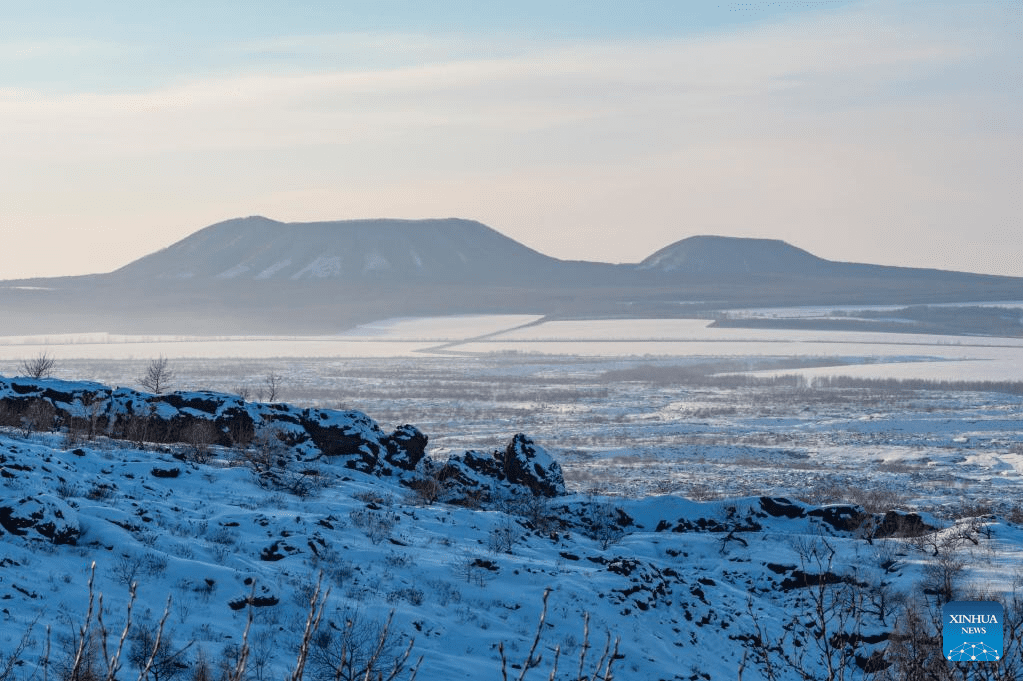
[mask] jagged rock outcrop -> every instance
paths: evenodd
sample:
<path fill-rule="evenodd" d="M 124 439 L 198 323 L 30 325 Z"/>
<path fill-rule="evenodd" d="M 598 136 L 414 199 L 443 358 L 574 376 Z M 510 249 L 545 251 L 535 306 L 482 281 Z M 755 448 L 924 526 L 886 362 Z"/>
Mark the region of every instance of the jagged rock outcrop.
<path fill-rule="evenodd" d="M 427 437 L 412 425 L 402 426 L 392 434 L 385 434 L 373 420 L 361 412 L 301 408 L 279 403 L 268 404 L 248 402 L 235 395 L 205 391 L 150 394 L 127 388 L 112 389 L 99 383 L 65 381 L 53 379 L 0 378 L 0 424 L 29 427 L 34 430 L 73 429 L 84 437 L 97 434 L 139 442 L 247 447 L 258 435 L 268 433 L 292 449 L 295 458 L 308 459 L 323 457 L 350 468 L 373 474 L 391 475 L 403 471 L 416 471 L 424 457 Z"/>
<path fill-rule="evenodd" d="M 499 489 L 512 493 L 527 491 L 536 496 L 553 497 L 567 494 L 561 467 L 548 452 L 522 433 L 515 435 L 504 450 L 498 450 L 488 454 L 476 451 L 468 451 L 461 455 L 452 455 L 437 472 L 437 478 L 446 485 L 448 500 L 461 501 L 468 499 L 483 501 L 494 496 Z"/>
<path fill-rule="evenodd" d="M 564 495 L 566 490 L 561 467 L 546 450 L 536 444 L 524 434 L 516 434 L 505 450 L 502 462 L 504 471 L 510 482 L 527 487 L 535 494 L 550 497 Z"/>
<path fill-rule="evenodd" d="M 407 424 L 397 427 L 394 432 L 385 438 L 384 443 L 386 447 L 384 458 L 387 462 L 399 469 L 408 471 L 419 470 L 426 454 L 426 449 L 428 437 L 412 425 Z"/>
<path fill-rule="evenodd" d="M 401 425 L 388 435 L 364 412 L 301 408 L 281 403 L 250 403 L 235 395 L 205 391 L 151 394 L 127 388 L 112 388 L 97 383 L 64 381 L 52 379 L 0 378 L 0 424 L 30 427 L 34 430 L 72 429 L 81 437 L 101 435 L 143 443 L 182 443 L 196 447 L 220 446 L 271 451 L 274 460 L 284 455 L 299 461 L 321 460 L 372 475 L 399 477 L 408 484 L 434 477 L 447 491 L 438 497 L 451 501 L 492 499 L 499 490 L 511 494 L 526 492 L 534 496 L 553 497 L 567 494 L 560 464 L 543 448 L 521 433 L 514 436 L 505 449 L 487 453 L 472 451 L 451 457 L 443 466 L 432 462 L 426 455 L 428 437 L 413 425 Z"/>
<path fill-rule="evenodd" d="M 894 537 L 912 537 L 922 535 L 937 529 L 930 525 L 917 513 L 894 510 L 890 510 L 883 513 L 868 513 L 861 506 L 844 504 L 814 507 L 794 502 L 782 497 L 760 497 L 760 505 L 764 512 L 773 517 L 785 517 L 791 519 L 807 517 L 818 518 L 837 530 L 849 532 L 860 532 L 871 539 Z"/>

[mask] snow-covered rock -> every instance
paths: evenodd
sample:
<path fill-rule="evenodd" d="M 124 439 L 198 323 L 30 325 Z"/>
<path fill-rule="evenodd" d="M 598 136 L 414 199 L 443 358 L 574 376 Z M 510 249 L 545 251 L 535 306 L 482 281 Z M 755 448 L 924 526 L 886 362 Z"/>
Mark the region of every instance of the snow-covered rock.
<path fill-rule="evenodd" d="M 291 448 L 296 456 L 303 459 L 325 458 L 341 465 L 368 473 L 389 475 L 402 471 L 414 471 L 424 456 L 427 438 L 413 426 L 407 424 L 388 436 L 363 412 L 297 408 L 288 404 L 247 402 L 237 395 L 205 391 L 152 394 L 125 388 L 112 389 L 97 383 L 64 381 L 54 379 L 0 378 L 0 402 L 11 425 L 17 425 L 41 404 L 52 408 L 52 418 L 36 429 L 77 428 L 137 442 L 194 444 L 200 438 L 207 444 L 243 448 L 260 432 L 269 431 Z"/>
<path fill-rule="evenodd" d="M 498 450 L 488 454 L 477 451 L 468 451 L 460 455 L 452 455 L 437 472 L 437 477 L 448 485 L 446 496 L 448 500 L 466 501 L 471 500 L 475 502 L 492 498 L 499 489 L 514 494 L 524 492 L 546 497 L 554 497 L 566 494 L 564 479 L 560 466 L 549 453 L 527 436 L 521 433 L 515 435 L 504 450 Z"/>
<path fill-rule="evenodd" d="M 39 494 L 18 499 L 8 499 L 0 500 L 0 526 L 9 533 L 19 536 L 40 537 L 51 543 L 59 545 L 75 544 L 81 532 L 77 513 L 66 503 L 60 499 L 46 494 Z"/>
<path fill-rule="evenodd" d="M 564 495 L 566 490 L 561 467 L 548 452 L 522 433 L 515 435 L 504 452 L 503 469 L 510 482 L 527 487 L 535 494 L 551 497 Z"/>

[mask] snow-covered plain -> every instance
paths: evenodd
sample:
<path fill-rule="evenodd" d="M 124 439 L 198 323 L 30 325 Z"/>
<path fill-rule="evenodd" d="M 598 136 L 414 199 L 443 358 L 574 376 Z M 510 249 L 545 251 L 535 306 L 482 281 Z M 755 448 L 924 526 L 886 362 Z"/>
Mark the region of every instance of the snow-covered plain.
<path fill-rule="evenodd" d="M 0 588 L 5 599 L 0 652 L 13 652 L 38 613 L 64 637 L 84 613 L 89 566 L 94 562 L 112 630 L 120 626 L 131 568 L 140 581 L 140 622 L 157 620 L 170 593 L 173 639 L 218 661 L 240 638 L 246 613 L 226 604 L 251 592 L 250 578 L 278 604 L 255 610 L 253 679 L 282 676 L 290 663 L 317 570 L 325 569 L 332 590 L 325 619 L 336 628 L 352 617 L 379 624 L 393 608 L 396 632 L 425 658 L 418 679 L 501 678 L 497 644 L 503 641 L 512 663 L 522 662 L 533 637 L 544 589 L 552 588 L 540 666 L 526 678 L 547 678 L 556 645 L 576 662 L 581 649 L 583 612 L 591 613 L 591 655 L 598 656 L 607 630 L 623 637 L 618 679 L 737 679 L 767 678 L 768 671 L 749 642 L 760 632 L 775 642 L 802 621 L 804 646 L 788 647 L 811 677 L 826 678 L 807 621 L 811 616 L 806 590 L 781 588 L 811 543 L 835 548 L 834 571 L 863 582 L 867 599 L 886 594 L 934 604 L 922 589 L 934 574 L 929 552 L 910 539 L 866 540 L 809 517 L 767 516 L 759 496 L 786 497 L 798 505 L 850 502 L 920 511 L 930 523 L 951 529 L 957 521 L 981 528 L 961 549 L 960 596 L 975 590 L 1008 594 L 1023 562 L 1023 412 L 1019 393 L 908 389 L 895 383 L 870 386 L 782 379 L 757 383 L 735 377 L 797 374 L 980 380 L 1023 380 L 1023 344 L 1018 339 L 707 328 L 705 320 L 547 322 L 521 316 L 387 321 L 337 339 L 176 339 L 90 336 L 7 339 L 0 343 L 0 375 L 17 375 L 19 361 L 45 349 L 58 358 L 56 376 L 133 386 L 150 356 L 171 356 L 176 388 L 244 391 L 256 399 L 268 372 L 283 376 L 283 399 L 301 405 L 363 409 L 387 430 L 411 422 L 430 436 L 429 455 L 503 447 L 514 432 L 528 432 L 560 461 L 572 495 L 553 504 L 561 518 L 605 495 L 634 522 L 608 545 L 578 530 L 541 533 L 511 506 L 478 509 L 417 505 L 394 482 L 343 470 L 309 499 L 265 489 L 223 449 L 210 464 L 183 464 L 172 447 L 135 448 L 101 440 L 72 451 L 59 435 L 0 431 L 3 500 L 55 497 L 73 511 L 85 533 L 74 548 L 4 533 Z M 396 518 L 389 540 L 376 541 L 354 521 L 370 502 Z M 699 526 L 730 519 L 761 525 L 736 534 L 745 544 Z M 866 616 L 863 634 L 883 634 L 901 621 L 895 609 L 886 620 Z M 259 558 L 278 539 L 299 550 L 277 561 Z M 777 658 L 780 679 L 802 678 L 801 671 Z M 493 537 L 508 530 L 516 537 L 510 549 L 494 548 Z M 31 671 L 43 635 L 36 628 L 26 668 Z M 182 468 L 174 479 L 153 477 L 153 469 Z M 466 568 L 478 558 L 498 570 Z"/>

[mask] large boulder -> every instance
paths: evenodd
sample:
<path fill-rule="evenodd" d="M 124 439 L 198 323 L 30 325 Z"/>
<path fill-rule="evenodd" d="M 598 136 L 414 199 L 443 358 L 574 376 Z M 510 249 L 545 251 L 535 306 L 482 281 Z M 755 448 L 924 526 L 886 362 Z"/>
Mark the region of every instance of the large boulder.
<path fill-rule="evenodd" d="M 878 520 L 873 534 L 873 538 L 902 537 L 917 537 L 934 531 L 938 528 L 928 525 L 919 514 L 915 513 L 896 510 L 890 510 L 885 513 L 882 518 Z"/>
<path fill-rule="evenodd" d="M 428 437 L 412 425 L 407 424 L 397 427 L 394 432 L 385 438 L 384 442 L 386 449 L 384 456 L 385 460 L 390 464 L 401 470 L 408 471 L 420 470 L 425 455 Z"/>
<path fill-rule="evenodd" d="M 800 518 L 805 516 L 806 512 L 803 507 L 783 497 L 772 497 L 762 496 L 759 501 L 764 512 L 773 517 L 783 517 L 791 519 Z"/>
<path fill-rule="evenodd" d="M 807 512 L 808 516 L 819 518 L 824 522 L 830 525 L 836 530 L 852 532 L 858 530 L 871 517 L 860 505 L 836 504 L 815 508 Z"/>
<path fill-rule="evenodd" d="M 461 455 L 451 455 L 435 476 L 445 487 L 447 500 L 457 502 L 467 498 L 478 499 L 487 499 L 491 497 L 498 486 L 507 479 L 495 457 L 495 453 L 487 453 L 470 450 Z"/>
<path fill-rule="evenodd" d="M 516 434 L 504 450 L 498 450 L 491 453 L 468 451 L 461 455 L 452 455 L 437 473 L 437 478 L 446 485 L 449 500 L 456 501 L 467 498 L 478 499 L 490 497 L 499 490 L 514 494 L 527 492 L 535 496 L 553 497 L 566 494 L 566 490 L 563 476 L 560 466 L 549 453 L 524 434 Z"/>
<path fill-rule="evenodd" d="M 564 495 L 566 490 L 561 467 L 547 451 L 535 443 L 527 436 L 521 433 L 515 435 L 505 450 L 503 458 L 503 470 L 509 482 L 527 487 L 536 495 L 550 497 Z"/>

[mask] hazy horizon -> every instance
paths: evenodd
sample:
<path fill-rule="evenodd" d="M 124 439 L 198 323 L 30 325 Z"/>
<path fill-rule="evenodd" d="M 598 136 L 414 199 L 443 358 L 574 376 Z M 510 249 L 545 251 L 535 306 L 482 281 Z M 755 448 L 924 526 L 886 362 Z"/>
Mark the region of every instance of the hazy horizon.
<path fill-rule="evenodd" d="M 611 2 L 482 4 L 451 0 L 408 9 L 384 3 L 309 3 L 299 12 L 276 0 L 253 4 L 185 2 L 170 7 L 82 6 L 65 2 L 10 9 L 0 21 L 0 125 L 4 126 L 2 245 L 9 255 L 0 280 L 109 272 L 219 221 L 256 214 L 284 222 L 380 218 L 456 217 L 477 220 L 539 252 L 562 259 L 633 263 L 680 239 L 701 234 L 778 239 L 830 260 L 1022 276 L 1021 227 L 1021 14 L 1006 2 L 933 0 L 699 4 L 652 0 L 625 9 Z"/>

